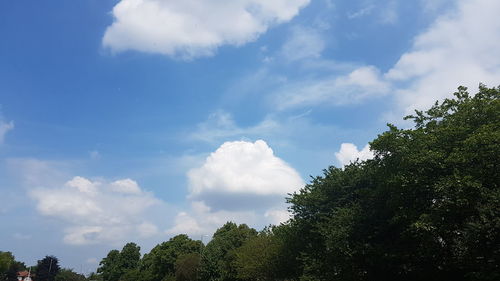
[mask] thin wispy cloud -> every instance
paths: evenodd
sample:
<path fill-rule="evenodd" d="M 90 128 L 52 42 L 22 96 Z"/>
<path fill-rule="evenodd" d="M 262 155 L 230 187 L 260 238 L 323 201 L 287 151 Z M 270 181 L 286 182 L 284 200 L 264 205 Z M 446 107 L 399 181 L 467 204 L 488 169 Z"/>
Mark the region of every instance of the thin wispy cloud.
<path fill-rule="evenodd" d="M 281 110 L 285 110 L 290 108 L 315 106 L 320 105 L 345 105 L 359 103 L 369 98 L 380 97 L 388 94 L 390 89 L 390 84 L 383 80 L 378 69 L 372 66 L 364 66 L 344 75 L 332 76 L 324 78 L 311 79 L 293 82 L 287 85 L 273 94 L 275 97 L 274 103 L 277 108 Z"/>
<path fill-rule="evenodd" d="M 5 137 L 9 131 L 10 131 L 14 129 L 14 122 L 12 121 L 8 121 L 8 122 L 1 119 L 1 115 L 0 118 L 0 145 L 4 143 Z"/>

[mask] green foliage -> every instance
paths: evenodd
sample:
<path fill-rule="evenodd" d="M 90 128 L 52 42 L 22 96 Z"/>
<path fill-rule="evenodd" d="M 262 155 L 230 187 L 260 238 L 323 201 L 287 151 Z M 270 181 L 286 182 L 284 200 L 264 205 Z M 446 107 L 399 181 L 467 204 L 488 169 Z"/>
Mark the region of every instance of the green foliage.
<path fill-rule="evenodd" d="M 142 280 L 142 274 L 138 268 L 134 268 L 125 272 L 120 278 L 119 280 L 122 281 L 137 281 Z"/>
<path fill-rule="evenodd" d="M 83 281 L 87 280 L 84 275 L 76 273 L 71 269 L 61 269 L 57 275 L 55 277 L 55 281 Z"/>
<path fill-rule="evenodd" d="M 257 231 L 244 224 L 239 225 L 239 226 L 232 222 L 228 222 L 214 233 L 213 238 L 207 245 L 202 255 L 201 276 L 202 280 L 220 280 L 225 281 L 240 280 L 238 277 L 237 267 L 235 263 L 236 257 L 236 250 L 243 245 L 244 242 L 253 237 L 257 236 Z"/>
<path fill-rule="evenodd" d="M 120 277 L 122 272 L 121 271 L 119 264 L 119 260 L 120 252 L 117 250 L 111 250 L 105 258 L 103 258 L 99 265 L 99 269 L 98 267 L 97 272 L 101 276 L 103 281 L 117 281 Z"/>
<path fill-rule="evenodd" d="M 4 252 L 0 251 L 0 273 L 3 273 L 7 271 L 14 262 L 15 261 L 15 257 L 13 256 L 11 252 Z"/>
<path fill-rule="evenodd" d="M 141 256 L 140 251 L 140 247 L 133 243 L 127 243 L 122 249 L 120 253 L 118 250 L 112 250 L 108 253 L 107 257 L 100 262 L 100 267 L 96 270 L 100 275 L 104 281 L 118 281 L 123 276 L 129 272 L 137 269 L 138 268 Z"/>
<path fill-rule="evenodd" d="M 464 280 L 498 280 L 500 276 L 500 189 L 499 157 L 500 153 L 500 88 L 489 89 L 481 85 L 479 93 L 472 97 L 461 86 L 454 99 L 448 99 L 425 112 L 416 111 L 416 115 L 407 117 L 415 122 L 415 129 L 398 129 L 393 125 L 370 144 L 375 153 L 375 159 L 350 165 L 342 169 L 331 167 L 324 171 L 324 175 L 313 179 L 311 183 L 290 199 L 295 217 L 290 224 L 298 238 L 306 242 L 300 252 L 296 252 L 296 257 L 302 261 L 302 272 L 297 276 L 304 280 Z"/>
<path fill-rule="evenodd" d="M 282 253 L 284 245 L 282 243 L 272 232 L 266 229 L 254 237 L 249 238 L 242 246 L 235 251 L 236 255 L 235 265 L 237 266 L 238 278 L 245 280 L 254 280 L 258 281 L 269 280 L 277 280 L 280 275 L 280 271 L 281 261 L 283 257 Z"/>
<path fill-rule="evenodd" d="M 13 256 L 11 252 L 4 252 L 0 251 L 0 280 L 15 281 L 17 281 L 17 272 L 20 271 L 25 270 L 26 268 L 25 264 L 21 262 L 16 261 L 14 256 Z"/>
<path fill-rule="evenodd" d="M 103 280 L 102 276 L 96 273 L 97 272 L 93 272 L 89 274 L 86 280 L 91 281 L 101 281 Z"/>
<path fill-rule="evenodd" d="M 35 272 L 36 280 L 39 281 L 54 281 L 57 274 L 59 273 L 60 269 L 59 263 L 58 259 L 54 256 L 47 256 L 37 262 L 37 266 Z"/>
<path fill-rule="evenodd" d="M 162 280 L 168 276 L 171 277 L 175 276 L 176 272 L 175 266 L 179 257 L 188 254 L 195 253 L 199 253 L 203 246 L 201 242 L 190 239 L 187 235 L 183 234 L 174 237 L 169 240 L 158 245 L 151 250 L 151 252 L 145 255 L 142 261 L 141 270 L 144 273 L 143 280 Z"/>
<path fill-rule="evenodd" d="M 175 275 L 176 277 L 176 281 L 194 281 L 198 279 L 199 273 L 200 257 L 199 253 L 189 253 L 191 254 L 186 254 L 178 257 L 175 266 L 176 271 Z"/>
<path fill-rule="evenodd" d="M 131 270 L 135 269 L 138 267 L 141 256 L 140 251 L 140 247 L 134 243 L 127 243 L 122 249 L 119 256 L 118 261 L 119 266 L 120 270 L 124 273 Z"/>

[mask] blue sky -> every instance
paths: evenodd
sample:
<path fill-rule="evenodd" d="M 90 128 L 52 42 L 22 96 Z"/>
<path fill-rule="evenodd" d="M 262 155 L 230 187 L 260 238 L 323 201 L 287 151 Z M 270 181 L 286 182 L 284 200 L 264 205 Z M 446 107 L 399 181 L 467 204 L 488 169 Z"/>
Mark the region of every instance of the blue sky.
<path fill-rule="evenodd" d="M 493 0 L 413 0 L 409 1 L 281 0 L 204 1 L 198 0 L 120 0 L 36 1 L 0 1 L 0 250 L 13 252 L 17 258 L 31 265 L 48 253 L 58 256 L 64 266 L 88 273 L 107 252 L 131 240 L 140 244 L 144 251 L 178 233 L 187 233 L 196 239 L 210 234 L 228 219 L 258 228 L 287 220 L 285 195 L 297 190 L 329 165 L 341 166 L 357 158 L 366 159 L 373 156 L 366 144 L 386 128 L 386 122 L 408 127 L 400 118 L 414 109 L 425 109 L 436 100 L 446 98 L 460 85 L 468 86 L 474 92 L 480 82 L 492 87 L 500 84 L 500 25 L 495 12 L 500 10 L 500 2 Z"/>

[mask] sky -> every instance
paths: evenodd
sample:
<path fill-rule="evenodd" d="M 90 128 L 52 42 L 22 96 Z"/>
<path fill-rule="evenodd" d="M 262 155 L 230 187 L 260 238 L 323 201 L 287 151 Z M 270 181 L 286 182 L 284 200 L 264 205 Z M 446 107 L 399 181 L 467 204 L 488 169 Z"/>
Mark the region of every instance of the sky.
<path fill-rule="evenodd" d="M 207 243 L 213 231 L 229 220 L 259 229 L 289 219 L 285 197 L 301 188 L 330 165 L 340 167 L 357 159 L 364 160 L 374 156 L 367 144 L 385 130 L 387 122 L 402 127 L 411 127 L 401 117 L 451 96 L 459 85 L 467 86 L 473 94 L 481 82 L 491 87 L 500 85 L 500 0 L 357 0 L 75 0 L 31 1 L 0 1 L 0 251 L 12 251 L 17 258 L 31 266 L 46 255 L 56 255 L 64 266 L 86 274 L 95 270 L 100 260 L 112 249 L 120 249 L 126 242 L 136 242 L 144 252 L 177 234 L 184 233 Z"/>

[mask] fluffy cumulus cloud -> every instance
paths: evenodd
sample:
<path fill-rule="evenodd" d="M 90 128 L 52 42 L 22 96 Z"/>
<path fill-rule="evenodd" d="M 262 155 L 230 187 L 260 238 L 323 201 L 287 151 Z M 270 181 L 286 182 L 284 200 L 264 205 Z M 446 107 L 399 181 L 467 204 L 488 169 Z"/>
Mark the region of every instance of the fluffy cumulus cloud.
<path fill-rule="evenodd" d="M 363 161 L 364 160 L 372 159 L 374 156 L 373 152 L 370 149 L 369 145 L 366 145 L 362 150 L 358 150 L 357 146 L 351 143 L 342 143 L 339 151 L 335 153 L 335 155 L 339 163 L 343 166 L 347 165 L 357 160 Z"/>
<path fill-rule="evenodd" d="M 159 200 L 150 193 L 143 191 L 136 182 L 130 179 L 125 179 L 112 182 L 93 181 L 82 177 L 77 176 L 58 188 L 35 188 L 30 191 L 30 195 L 36 202 L 36 208 L 43 215 L 56 218 L 64 222 L 67 226 L 64 230 L 64 243 L 78 245 L 100 243 L 119 243 L 131 236 L 148 237 L 158 233 L 157 227 L 142 216 L 146 210 L 152 206 L 160 204 Z"/>
<path fill-rule="evenodd" d="M 299 190 L 305 183 L 296 171 L 281 159 L 274 155 L 273 151 L 263 139 L 254 142 L 238 141 L 224 143 L 214 152 L 209 156 L 201 167 L 190 170 L 188 174 L 191 204 L 191 210 L 187 212 L 182 212 L 178 214 L 175 225 L 167 232 L 172 233 L 182 232 L 192 234 L 209 233 L 229 220 L 254 225 L 283 222 L 288 218 L 284 201 L 287 194 Z"/>
<path fill-rule="evenodd" d="M 426 31 L 416 37 L 411 50 L 402 55 L 394 67 L 387 72 L 386 77 L 391 83 L 409 85 L 400 88 L 396 93 L 396 98 L 400 108 L 406 113 L 412 112 L 414 108 L 421 109 L 427 108 L 437 100 L 446 97 L 460 85 L 469 86 L 474 92 L 480 81 L 490 86 L 496 86 L 500 80 L 500 57 L 497 52 L 500 48 L 500 22 L 497 17 L 500 10 L 500 1 L 494 0 L 462 0 L 457 2 L 455 8 L 437 19 Z"/>
<path fill-rule="evenodd" d="M 8 132 L 14 128 L 14 123 L 13 121 L 7 122 L 0 119 L 0 144 L 3 144 L 5 137 L 5 136 Z"/>
<path fill-rule="evenodd" d="M 133 50 L 189 58 L 212 55 L 219 46 L 226 45 L 238 46 L 254 40 L 272 25 L 289 21 L 299 13 L 300 9 L 308 4 L 310 0 L 239 0 L 235 1 L 227 0 L 186 0 L 182 1 L 166 0 L 121 0 L 113 9 L 114 22 L 107 29 L 103 38 L 103 45 L 110 48 L 114 52 Z"/>
<path fill-rule="evenodd" d="M 203 166 L 199 168 L 193 169 L 188 173 L 190 192 L 190 197 L 202 197 L 212 193 L 221 193 L 251 195 L 263 196 L 272 195 L 285 195 L 298 189 L 303 185 L 302 180 L 296 171 L 285 162 L 274 155 L 273 151 L 264 140 L 259 140 L 253 143 L 242 141 L 228 142 L 224 143 L 213 153 L 207 159 Z"/>

